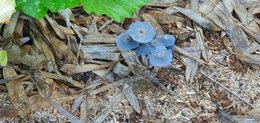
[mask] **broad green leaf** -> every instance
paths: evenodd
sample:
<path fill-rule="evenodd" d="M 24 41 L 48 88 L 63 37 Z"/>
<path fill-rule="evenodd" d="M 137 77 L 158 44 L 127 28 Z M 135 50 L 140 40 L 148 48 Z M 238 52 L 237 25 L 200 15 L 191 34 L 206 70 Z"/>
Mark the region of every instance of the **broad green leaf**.
<path fill-rule="evenodd" d="M 22 11 L 22 12 L 35 18 L 43 18 L 46 14 L 48 9 L 52 11 L 52 12 L 56 12 L 61 9 L 64 9 L 74 7 L 77 5 L 80 5 L 80 0 L 68 0 L 64 1 L 58 0 L 16 0 L 17 7 L 16 8 L 17 10 Z"/>
<path fill-rule="evenodd" d="M 24 13 L 31 16 L 35 18 L 43 18 L 46 14 L 48 9 L 44 6 L 44 3 L 40 0 L 16 0 L 16 5 L 17 3 L 16 9 L 23 12 Z"/>
<path fill-rule="evenodd" d="M 89 13 L 91 13 L 93 12 L 100 16 L 102 15 L 106 15 L 110 17 L 114 20 L 118 22 L 125 18 L 129 18 L 133 16 L 137 9 L 138 9 L 142 6 L 150 1 L 151 0 L 83 0 L 82 3 L 85 11 Z"/>
<path fill-rule="evenodd" d="M 57 0 L 42 0 L 42 2 L 46 4 L 43 5 L 53 12 L 56 12 L 60 10 L 61 9 L 71 8 L 81 4 L 81 1 L 79 0 L 66 0 L 66 3 L 65 1 Z"/>
<path fill-rule="evenodd" d="M 0 50 L 0 64 L 1 66 L 5 66 L 7 63 L 7 52 L 4 50 Z"/>
<path fill-rule="evenodd" d="M 151 0 L 63 0 L 65 1 L 59 0 L 15 0 L 17 5 L 16 9 L 22 12 L 35 18 L 43 18 L 46 14 L 48 10 L 48 9 L 53 12 L 56 12 L 61 9 L 65 9 L 74 7 L 81 4 L 81 1 L 86 12 L 91 13 L 93 12 L 100 16 L 102 15 L 106 15 L 110 17 L 114 20 L 118 22 L 125 18 L 129 18 L 133 16 L 137 9 L 138 9 L 145 4 Z"/>

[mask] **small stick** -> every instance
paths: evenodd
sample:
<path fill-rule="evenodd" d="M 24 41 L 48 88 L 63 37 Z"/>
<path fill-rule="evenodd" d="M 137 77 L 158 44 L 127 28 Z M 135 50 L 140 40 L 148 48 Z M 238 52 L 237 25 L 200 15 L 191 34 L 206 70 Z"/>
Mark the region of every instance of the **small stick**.
<path fill-rule="evenodd" d="M 201 70 L 200 72 L 204 77 L 210 81 L 211 81 L 217 84 L 221 87 L 228 91 L 228 92 L 232 94 L 239 99 L 248 105 L 252 108 L 256 108 L 254 106 L 242 98 L 240 96 L 233 92 L 229 89 L 220 83 L 209 76 L 207 75 Z"/>
<path fill-rule="evenodd" d="M 202 60 L 199 58 L 195 57 L 186 51 L 181 48 L 177 46 L 175 46 L 175 51 L 176 51 L 181 54 L 194 60 L 198 62 L 202 65 L 207 65 L 207 63 L 206 63 Z"/>

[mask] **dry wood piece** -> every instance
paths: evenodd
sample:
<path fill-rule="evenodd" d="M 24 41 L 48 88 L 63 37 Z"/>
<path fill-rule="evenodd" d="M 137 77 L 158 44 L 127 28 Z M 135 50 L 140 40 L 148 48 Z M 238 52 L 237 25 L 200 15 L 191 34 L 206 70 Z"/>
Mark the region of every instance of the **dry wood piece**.
<path fill-rule="evenodd" d="M 260 0 L 154 0 L 140 9 L 134 18 L 127 18 L 119 23 L 114 21 L 107 17 L 83 12 L 83 7 L 79 6 L 56 13 L 48 13 L 47 17 L 42 19 L 34 19 L 22 14 L 14 13 L 10 24 L 0 24 L 0 50 L 6 50 L 8 57 L 7 66 L 0 66 L 0 122 L 73 122 L 77 123 L 98 122 L 166 122 L 173 123 L 192 122 L 196 123 L 209 122 L 224 122 L 239 123 L 260 122 L 259 114 L 260 66 L 260 45 Z M 173 62 L 165 68 L 151 66 L 146 56 L 137 56 L 134 51 L 119 51 L 116 45 L 116 39 L 119 34 L 126 31 L 132 23 L 138 21 L 145 21 L 151 24 L 156 30 L 157 34 L 167 34 L 176 36 Z M 212 82 L 204 82 L 205 78 Z M 198 69 L 204 70 L 199 73 Z"/>
<path fill-rule="evenodd" d="M 81 49 L 82 53 L 82 56 L 81 57 L 87 62 L 93 62 L 97 61 L 98 62 L 97 60 L 103 60 L 118 61 L 119 59 L 120 52 L 119 54 L 117 48 L 115 45 L 109 44 L 102 44 L 100 45 L 82 45 Z"/>
<path fill-rule="evenodd" d="M 76 73 L 83 73 L 85 72 L 97 70 L 109 67 L 110 66 L 111 66 L 110 64 L 100 65 L 92 64 L 80 65 L 68 64 L 64 64 L 61 68 L 60 70 L 69 74 Z"/>

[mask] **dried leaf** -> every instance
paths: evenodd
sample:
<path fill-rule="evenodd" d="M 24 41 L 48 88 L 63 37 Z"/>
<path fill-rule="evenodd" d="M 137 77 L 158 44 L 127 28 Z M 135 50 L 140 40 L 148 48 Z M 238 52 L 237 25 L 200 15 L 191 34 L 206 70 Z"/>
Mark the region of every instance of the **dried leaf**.
<path fill-rule="evenodd" d="M 26 119 L 27 115 L 27 114 L 31 112 L 28 96 L 26 94 L 25 90 L 23 86 L 23 80 L 15 79 L 14 80 L 10 80 L 6 85 L 8 92 L 8 97 L 18 111 L 18 112 L 22 117 Z M 17 76 L 17 75 L 14 69 L 11 68 L 6 66 L 6 67 L 3 68 L 3 74 L 4 78 L 7 78 Z"/>
<path fill-rule="evenodd" d="M 32 111 L 37 111 L 44 108 L 50 107 L 51 105 L 46 102 L 43 97 L 37 94 L 29 97 L 30 107 Z M 73 100 L 77 98 L 79 96 L 77 95 L 65 95 L 58 92 L 54 90 L 50 98 L 52 100 L 56 102 L 62 103 L 64 102 L 68 102 Z"/>
<path fill-rule="evenodd" d="M 36 86 L 37 86 L 37 89 L 39 93 L 42 97 L 50 97 L 52 95 L 53 91 L 53 83 L 54 83 L 52 79 L 48 78 L 46 78 L 46 77 L 39 74 L 39 73 L 35 73 L 33 78 L 34 78 Z"/>
<path fill-rule="evenodd" d="M 15 27 L 13 34 L 16 39 L 22 38 L 23 36 L 24 22 L 24 20 L 22 19 L 18 19 L 18 21 L 16 25 L 16 29 Z"/>
<path fill-rule="evenodd" d="M 72 51 L 65 43 L 54 36 L 52 35 L 48 35 L 49 39 L 48 41 L 50 42 L 53 48 L 60 59 L 64 58 L 65 59 L 64 62 L 67 63 L 71 63 L 75 64 L 77 63 L 77 59 L 75 55 Z"/>
<path fill-rule="evenodd" d="M 12 16 L 10 24 L 6 25 L 4 28 L 3 36 L 4 38 L 8 38 L 11 37 L 14 31 L 18 20 L 19 14 L 17 11 L 14 15 L 13 13 L 13 16 Z"/>
<path fill-rule="evenodd" d="M 56 79 L 57 80 L 61 80 L 67 82 L 72 85 L 79 88 L 83 88 L 85 85 L 74 80 L 68 77 L 62 75 L 51 73 L 49 73 L 41 71 L 40 74 L 45 77 L 48 78 Z"/>
<path fill-rule="evenodd" d="M 81 123 L 80 120 L 69 112 L 67 111 L 61 106 L 57 103 L 48 98 L 44 98 L 45 100 L 46 101 L 54 108 L 61 114 L 65 116 L 69 119 L 71 123 Z"/>
<path fill-rule="evenodd" d="M 32 39 L 33 37 L 33 42 L 36 48 L 37 47 L 40 51 L 42 53 L 43 53 L 45 58 L 49 65 L 46 66 L 46 69 L 49 71 L 53 71 L 57 69 L 57 66 L 54 55 L 52 51 L 48 45 L 43 40 L 41 37 L 33 33 L 31 35 Z"/>
<path fill-rule="evenodd" d="M 98 70 L 109 67 L 110 66 L 112 65 L 110 64 L 101 65 L 93 64 L 78 65 L 70 64 L 64 64 L 61 68 L 60 70 L 67 73 L 71 74 L 72 73 L 82 73 L 90 71 Z"/>
<path fill-rule="evenodd" d="M 60 26 L 55 20 L 51 18 L 47 15 L 45 17 L 48 21 L 54 30 L 57 35 L 62 39 L 65 39 L 66 38 L 64 32 L 63 33 L 61 29 L 60 31 L 59 25 Z"/>

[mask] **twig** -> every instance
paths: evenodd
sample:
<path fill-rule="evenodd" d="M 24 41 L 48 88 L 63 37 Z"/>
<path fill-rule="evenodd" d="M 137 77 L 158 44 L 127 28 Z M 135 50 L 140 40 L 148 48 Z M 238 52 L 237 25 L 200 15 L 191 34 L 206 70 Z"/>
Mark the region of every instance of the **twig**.
<path fill-rule="evenodd" d="M 72 29 L 74 30 L 80 39 L 80 42 L 78 46 L 77 56 L 75 57 L 79 58 L 81 48 L 82 44 L 82 40 L 84 40 L 83 36 L 78 29 L 79 28 L 75 25 L 71 24 Z"/>
<path fill-rule="evenodd" d="M 106 27 L 114 21 L 110 20 L 108 21 L 106 21 L 105 24 L 102 25 L 98 30 L 100 31 Z"/>
<path fill-rule="evenodd" d="M 210 81 L 211 81 L 217 84 L 221 87 L 225 89 L 227 91 L 232 94 L 236 97 L 242 101 L 246 104 L 250 106 L 252 108 L 256 108 L 254 106 L 245 100 L 241 97 L 235 93 L 233 92 L 229 89 L 220 83 L 209 76 L 207 75 L 201 70 L 200 72 L 204 77 Z"/>
<path fill-rule="evenodd" d="M 199 58 L 195 57 L 186 51 L 181 48 L 177 46 L 175 46 L 175 51 L 176 51 L 181 54 L 194 60 L 198 62 L 202 65 L 207 65 L 207 63 L 206 63 L 202 60 Z"/>

